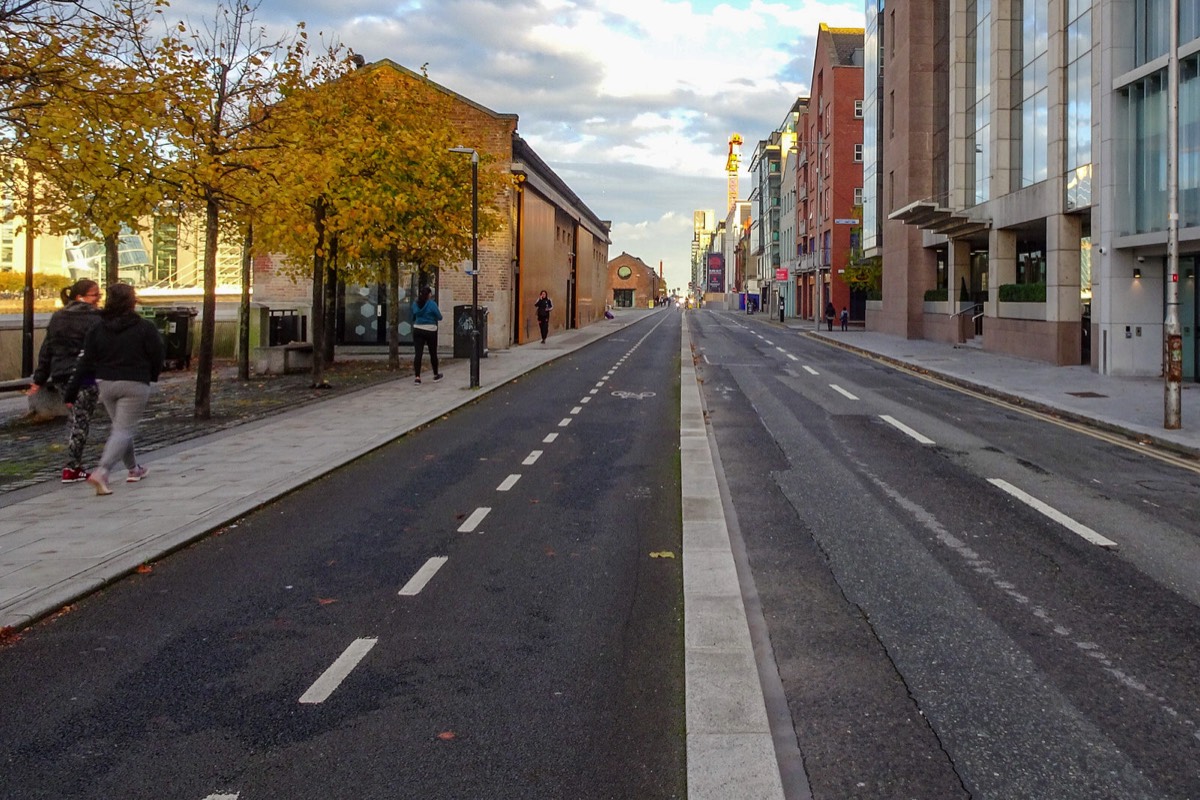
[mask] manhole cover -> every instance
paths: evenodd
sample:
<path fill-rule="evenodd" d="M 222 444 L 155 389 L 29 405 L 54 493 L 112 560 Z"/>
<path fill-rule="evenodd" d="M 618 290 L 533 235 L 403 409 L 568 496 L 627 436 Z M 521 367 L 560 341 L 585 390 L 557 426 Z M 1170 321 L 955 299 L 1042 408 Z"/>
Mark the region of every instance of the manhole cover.
<path fill-rule="evenodd" d="M 1067 394 L 1073 396 L 1081 398 L 1106 398 L 1109 396 L 1089 391 L 1084 391 L 1080 392 L 1067 392 Z"/>

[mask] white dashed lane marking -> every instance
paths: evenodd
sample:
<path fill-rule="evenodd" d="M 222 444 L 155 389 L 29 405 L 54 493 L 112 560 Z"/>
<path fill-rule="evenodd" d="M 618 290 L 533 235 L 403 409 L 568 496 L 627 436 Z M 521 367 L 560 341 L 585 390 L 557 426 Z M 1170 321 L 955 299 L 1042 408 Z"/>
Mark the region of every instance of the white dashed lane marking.
<path fill-rule="evenodd" d="M 851 400 L 858 400 L 859 398 L 853 394 L 839 386 L 835 384 L 830 384 L 830 388 L 846 397 Z"/>
<path fill-rule="evenodd" d="M 881 419 L 914 439 L 922 444 L 929 445 L 936 444 L 933 440 L 916 431 L 910 427 L 899 421 L 889 415 L 881 415 Z"/>
<path fill-rule="evenodd" d="M 803 369 L 810 374 L 815 376 L 820 374 L 818 371 L 809 366 L 805 365 Z"/>
<path fill-rule="evenodd" d="M 505 492 L 510 490 L 518 481 L 522 476 L 519 474 L 511 474 L 505 478 L 497 488 L 497 491 Z"/>
<path fill-rule="evenodd" d="M 558 433 L 550 433 L 543 439 L 543 443 L 551 443 L 555 441 L 558 436 Z"/>
<path fill-rule="evenodd" d="M 303 704 L 318 704 L 324 702 L 377 643 L 377 638 L 360 638 L 351 643 L 338 658 L 298 700 Z"/>
<path fill-rule="evenodd" d="M 522 465 L 529 466 L 535 464 L 542 454 L 544 452 L 540 450 L 534 450 L 526 457 L 522 463 Z"/>
<path fill-rule="evenodd" d="M 1118 544 L 1093 530 L 1060 512 L 1047 504 L 1002 479 L 992 477 L 988 482 L 1019 500 L 1025 503 L 1035 510 L 1065 527 L 1091 543 L 1104 548 L 1116 549 Z"/>
<path fill-rule="evenodd" d="M 568 426 L 571 422 L 571 418 L 565 418 L 558 423 L 559 427 L 564 427 Z"/>
<path fill-rule="evenodd" d="M 458 532 L 466 533 L 473 532 L 492 509 L 489 507 L 480 507 L 470 514 L 459 528 Z"/>
<path fill-rule="evenodd" d="M 448 557 L 440 556 L 430 558 L 399 591 L 399 596 L 415 596 L 425 587 L 440 568 L 448 561 Z"/>

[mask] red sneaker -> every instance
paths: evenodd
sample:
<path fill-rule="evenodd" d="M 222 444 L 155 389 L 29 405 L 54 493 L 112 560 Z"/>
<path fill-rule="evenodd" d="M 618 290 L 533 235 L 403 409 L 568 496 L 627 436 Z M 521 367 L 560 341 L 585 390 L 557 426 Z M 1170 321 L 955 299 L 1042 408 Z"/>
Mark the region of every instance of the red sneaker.
<path fill-rule="evenodd" d="M 62 469 L 62 483 L 67 483 L 82 482 L 87 480 L 89 473 L 83 469 L 75 469 L 68 467 Z"/>

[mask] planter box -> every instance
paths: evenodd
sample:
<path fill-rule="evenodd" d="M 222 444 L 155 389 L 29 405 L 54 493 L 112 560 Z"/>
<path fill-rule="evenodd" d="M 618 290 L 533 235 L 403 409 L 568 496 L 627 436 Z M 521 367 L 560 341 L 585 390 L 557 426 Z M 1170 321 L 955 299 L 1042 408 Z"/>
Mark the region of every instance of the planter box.
<path fill-rule="evenodd" d="M 924 313 L 939 314 L 947 315 L 951 313 L 949 301 L 923 301 L 923 309 Z"/>
<path fill-rule="evenodd" d="M 1046 317 L 1046 304 L 1042 302 L 998 302 L 998 317 L 1004 318 L 1045 321 Z"/>

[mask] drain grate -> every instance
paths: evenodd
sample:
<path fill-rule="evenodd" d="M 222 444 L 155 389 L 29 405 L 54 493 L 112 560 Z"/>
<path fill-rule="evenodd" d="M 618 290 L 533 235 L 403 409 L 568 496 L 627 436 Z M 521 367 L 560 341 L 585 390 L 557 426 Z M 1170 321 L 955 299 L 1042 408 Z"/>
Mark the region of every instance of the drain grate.
<path fill-rule="evenodd" d="M 1067 392 L 1067 394 L 1073 396 L 1081 398 L 1106 398 L 1109 396 L 1089 391 L 1083 391 L 1079 392 Z"/>

